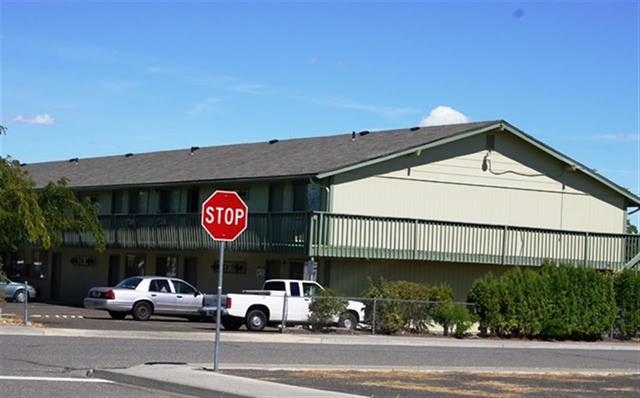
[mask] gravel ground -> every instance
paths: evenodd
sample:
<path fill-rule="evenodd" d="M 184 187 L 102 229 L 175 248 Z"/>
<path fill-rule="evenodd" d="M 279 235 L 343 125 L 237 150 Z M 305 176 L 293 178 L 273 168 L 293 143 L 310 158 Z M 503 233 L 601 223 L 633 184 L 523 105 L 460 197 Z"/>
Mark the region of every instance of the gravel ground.
<path fill-rule="evenodd" d="M 356 394 L 376 398 L 451 397 L 629 397 L 636 398 L 640 396 L 640 379 L 637 375 L 627 376 L 591 376 L 567 374 L 547 374 L 533 375 L 478 373 L 440 373 L 406 372 L 328 371 L 277 371 L 235 370 L 224 373 L 299 386 Z"/>

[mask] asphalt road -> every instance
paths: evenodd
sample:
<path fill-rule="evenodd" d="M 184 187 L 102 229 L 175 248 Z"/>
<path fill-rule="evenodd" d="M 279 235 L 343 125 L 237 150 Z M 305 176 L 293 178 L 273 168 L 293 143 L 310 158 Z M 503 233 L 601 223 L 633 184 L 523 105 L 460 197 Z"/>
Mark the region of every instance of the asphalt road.
<path fill-rule="evenodd" d="M 377 397 L 461 396 L 639 396 L 640 386 L 637 376 L 593 376 L 529 377 L 496 375 L 492 378 L 463 373 L 437 374 L 422 373 L 417 377 L 405 370 L 447 367 L 451 368 L 552 369 L 563 371 L 598 369 L 640 369 L 640 351 L 620 351 L 577 349 L 543 349 L 362 345 L 257 343 L 249 341 L 222 342 L 221 366 L 254 368 L 250 370 L 227 370 L 238 374 L 298 385 L 348 392 Z M 104 330 L 167 331 L 188 333 L 211 331 L 211 341 L 187 341 L 175 336 L 170 339 L 140 339 L 1 335 L 0 351 L 0 395 L 8 397 L 50 397 L 91 396 L 131 398 L 150 397 L 180 397 L 159 391 L 111 383 L 89 383 L 81 380 L 89 369 L 124 368 L 148 362 L 212 363 L 214 323 L 189 322 L 181 319 L 161 318 L 146 322 L 112 320 L 106 313 L 78 308 L 34 303 L 31 307 L 32 321 L 41 322 L 46 328 L 60 328 Z M 273 371 L 273 368 L 299 369 L 310 365 L 344 369 L 367 368 L 404 369 L 385 376 L 363 372 L 351 373 L 311 372 Z M 40 379 L 22 380 L 16 377 L 56 377 L 81 379 L 72 381 Z M 20 313 L 20 304 L 6 304 L 4 311 Z"/>

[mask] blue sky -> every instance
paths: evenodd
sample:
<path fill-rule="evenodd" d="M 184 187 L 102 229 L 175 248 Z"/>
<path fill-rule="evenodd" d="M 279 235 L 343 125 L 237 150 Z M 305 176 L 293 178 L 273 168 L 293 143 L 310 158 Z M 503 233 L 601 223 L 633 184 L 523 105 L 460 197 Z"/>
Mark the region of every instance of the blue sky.
<path fill-rule="evenodd" d="M 1 74 L 0 116 L 9 133 L 0 137 L 0 155 L 31 162 L 212 145 L 413 126 L 420 124 L 436 108 L 430 121 L 503 119 L 638 194 L 640 190 L 639 2 L 478 2 L 334 3 L 110 2 L 48 2 L 32 3 L 3 1 L 0 6 Z"/>

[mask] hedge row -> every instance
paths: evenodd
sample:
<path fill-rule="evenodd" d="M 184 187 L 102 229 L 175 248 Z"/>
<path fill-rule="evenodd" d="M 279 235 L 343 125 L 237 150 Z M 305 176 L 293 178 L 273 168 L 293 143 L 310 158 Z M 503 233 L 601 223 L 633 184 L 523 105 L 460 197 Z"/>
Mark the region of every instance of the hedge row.
<path fill-rule="evenodd" d="M 614 293 L 614 278 L 591 269 L 545 263 L 538 272 L 531 270 L 514 269 L 498 277 L 489 274 L 475 282 L 469 293 L 469 301 L 475 303 L 474 312 L 478 319 L 481 333 L 506 337 L 535 337 L 561 339 L 598 339 L 611 330 L 617 313 L 616 299 L 623 310 L 627 333 L 637 333 L 639 284 L 633 279 L 638 277 L 626 272 L 615 278 L 618 291 L 624 291 L 625 297 Z M 635 297 L 635 306 L 628 304 L 632 301 L 627 297 Z"/>
<path fill-rule="evenodd" d="M 640 334 L 640 272 L 629 269 L 626 269 L 614 278 L 614 287 L 616 299 L 616 303 L 618 314 L 616 321 L 616 326 L 622 337 L 630 338 Z"/>

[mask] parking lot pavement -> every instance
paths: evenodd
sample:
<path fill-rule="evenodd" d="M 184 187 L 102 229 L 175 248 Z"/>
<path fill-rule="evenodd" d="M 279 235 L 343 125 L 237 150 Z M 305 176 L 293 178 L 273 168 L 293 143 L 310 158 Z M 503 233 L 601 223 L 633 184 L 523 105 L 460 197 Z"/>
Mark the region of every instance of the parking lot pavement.
<path fill-rule="evenodd" d="M 554 374 L 529 374 L 446 372 L 368 371 L 341 371 L 319 370 L 297 371 L 234 370 L 226 370 L 225 373 L 254 379 L 347 393 L 376 398 L 383 397 L 403 398 L 434 397 L 546 397 L 554 396 L 573 397 L 605 397 L 612 396 L 637 398 L 640 394 L 640 379 L 635 375 L 580 375 L 568 373 Z"/>
<path fill-rule="evenodd" d="M 150 320 L 143 322 L 135 321 L 129 316 L 123 320 L 113 320 L 106 311 L 86 309 L 82 307 L 33 302 L 29 304 L 29 321 L 41 324 L 45 327 L 50 328 L 105 330 L 152 331 L 195 332 L 215 331 L 215 324 L 210 322 L 191 322 L 183 318 L 153 316 Z M 12 313 L 21 319 L 23 312 L 23 304 L 15 303 L 5 303 L 3 313 Z"/>

